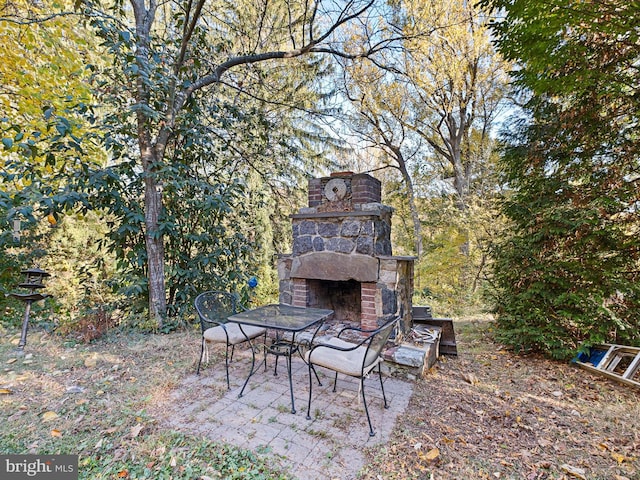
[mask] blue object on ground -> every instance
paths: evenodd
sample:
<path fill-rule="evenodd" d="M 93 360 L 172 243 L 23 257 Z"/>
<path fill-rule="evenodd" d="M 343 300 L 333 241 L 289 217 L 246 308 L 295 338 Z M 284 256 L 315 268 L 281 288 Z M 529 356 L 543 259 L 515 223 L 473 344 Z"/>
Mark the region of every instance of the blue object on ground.
<path fill-rule="evenodd" d="M 578 361 L 584 363 L 590 363 L 597 366 L 608 351 L 600 349 L 595 349 L 591 348 L 589 352 L 585 352 L 579 353 L 573 361 Z"/>

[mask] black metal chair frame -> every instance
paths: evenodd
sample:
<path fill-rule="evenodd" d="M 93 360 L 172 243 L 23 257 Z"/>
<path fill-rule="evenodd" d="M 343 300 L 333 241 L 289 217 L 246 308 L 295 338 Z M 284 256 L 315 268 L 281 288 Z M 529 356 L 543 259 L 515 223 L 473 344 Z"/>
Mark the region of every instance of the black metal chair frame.
<path fill-rule="evenodd" d="M 236 295 L 232 293 L 219 291 L 207 291 L 198 295 L 194 301 L 194 305 L 200 321 L 202 338 L 201 345 L 201 351 L 196 372 L 199 376 L 202 361 L 204 354 L 206 341 L 204 336 L 207 329 L 219 326 L 224 330 L 226 336 L 225 357 L 225 366 L 227 387 L 230 389 L 229 366 L 230 361 L 233 361 L 233 357 L 235 350 L 235 344 L 230 343 L 229 336 L 226 325 L 228 317 L 239 312 L 238 305 L 238 299 Z M 252 372 L 255 365 L 255 352 L 254 347 L 251 343 L 251 338 L 246 334 L 241 325 L 239 325 L 240 330 L 245 337 L 246 341 L 251 345 L 252 355 Z M 222 308 L 215 309 L 215 317 L 206 308 L 206 301 L 213 301 Z M 231 347 L 231 355 L 229 355 L 229 347 Z M 264 334 L 266 341 L 266 330 Z"/>
<path fill-rule="evenodd" d="M 381 356 L 382 350 L 387 342 L 398 322 L 397 316 L 374 330 L 369 330 L 353 327 L 344 327 L 338 334 L 336 338 L 340 338 L 343 333 L 350 331 L 368 335 L 367 337 L 356 343 L 351 342 L 354 346 L 344 347 L 323 343 L 313 344 L 313 338 L 311 342 L 312 346 L 307 355 L 307 362 L 309 370 L 309 394 L 307 414 L 307 420 L 311 419 L 310 414 L 313 382 L 311 372 L 313 371 L 320 385 L 321 384 L 314 367 L 312 356 L 314 350 L 322 347 L 344 352 L 353 351 L 361 347 L 365 347 L 366 349 L 360 370 L 360 374 L 354 377 L 359 379 L 363 402 L 371 436 L 375 435 L 372 425 L 368 409 L 364 388 L 364 380 L 375 367 L 377 365 L 379 379 L 383 396 L 385 409 L 389 408 L 384 389 L 380 364 L 382 361 Z M 333 392 L 336 392 L 337 379 L 339 371 L 335 371 Z M 371 360 L 370 351 L 375 352 L 375 357 Z M 330 368 L 320 364 L 315 365 L 330 369 Z M 370 359 L 369 363 L 366 359 Z"/>

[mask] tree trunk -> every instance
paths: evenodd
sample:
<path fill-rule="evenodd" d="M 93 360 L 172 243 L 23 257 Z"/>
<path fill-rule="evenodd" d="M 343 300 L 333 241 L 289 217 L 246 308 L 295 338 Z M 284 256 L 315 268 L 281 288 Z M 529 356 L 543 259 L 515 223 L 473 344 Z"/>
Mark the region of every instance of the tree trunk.
<path fill-rule="evenodd" d="M 407 177 L 405 178 L 406 186 L 407 184 L 409 206 L 412 219 L 414 226 L 414 230 L 416 238 L 415 241 L 416 255 L 419 259 L 421 257 L 423 249 L 423 242 L 421 230 L 421 224 L 419 216 L 417 207 L 415 203 L 415 196 L 412 183 L 410 178 L 407 172 Z"/>
<path fill-rule="evenodd" d="M 163 236 L 159 229 L 159 220 L 162 209 L 162 188 L 157 179 L 155 169 L 158 162 L 158 153 L 152 148 L 151 143 L 142 123 L 139 117 L 139 143 L 144 183 L 144 201 L 145 241 L 147 256 L 147 264 L 149 319 L 155 323 L 158 328 L 162 328 L 166 314 L 166 298 L 164 272 L 164 245 Z"/>
<path fill-rule="evenodd" d="M 166 313 L 166 302 L 164 272 L 164 246 L 163 237 L 159 229 L 159 218 L 162 207 L 162 192 L 153 174 L 145 170 L 145 194 L 144 205 L 145 227 L 145 238 L 147 255 L 149 307 L 149 318 L 155 322 L 158 328 L 162 327 Z"/>
<path fill-rule="evenodd" d="M 159 229 L 159 219 L 162 208 L 162 192 L 156 176 L 156 170 L 164 155 L 164 143 L 159 150 L 154 147 L 153 136 L 150 126 L 150 120 L 141 108 L 136 113 L 138 143 L 143 171 L 144 187 L 144 201 L 145 241 L 147 257 L 147 266 L 149 319 L 155 323 L 159 329 L 163 326 L 166 313 L 166 298 L 164 272 L 164 247 L 163 236 Z M 136 20 L 136 62 L 141 72 L 149 69 L 149 57 L 150 33 L 155 17 L 157 3 L 152 0 L 146 8 L 144 0 L 130 0 Z M 149 86 L 141 74 L 136 80 L 136 100 L 139 105 L 148 105 L 150 96 Z"/>
<path fill-rule="evenodd" d="M 399 148 L 391 148 L 395 156 L 404 181 L 407 189 L 409 207 L 412 220 L 414 226 L 415 242 L 416 255 L 420 258 L 423 250 L 423 245 L 421 229 L 421 224 L 417 207 L 415 201 L 415 195 L 411 178 L 407 170 L 404 158 Z"/>

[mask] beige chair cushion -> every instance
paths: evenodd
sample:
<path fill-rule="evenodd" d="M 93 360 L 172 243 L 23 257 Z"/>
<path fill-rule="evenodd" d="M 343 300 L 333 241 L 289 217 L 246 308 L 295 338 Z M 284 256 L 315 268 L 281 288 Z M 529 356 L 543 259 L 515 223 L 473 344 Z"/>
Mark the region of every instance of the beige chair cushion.
<path fill-rule="evenodd" d="M 306 353 L 306 360 L 308 363 L 311 358 L 311 362 L 315 365 L 322 366 L 346 375 L 358 377 L 361 375 L 362 371 L 363 360 L 367 350 L 366 346 L 361 346 L 353 350 L 347 351 L 343 351 L 330 348 L 321 345 Z M 356 345 L 334 337 L 323 344 L 345 348 L 352 348 Z M 364 370 L 364 374 L 367 374 L 381 359 L 375 355 L 371 355 Z"/>
<path fill-rule="evenodd" d="M 247 338 L 252 339 L 266 333 L 266 328 L 244 325 L 243 324 L 241 332 L 240 327 L 238 324 L 229 322 L 223 325 L 219 325 L 205 330 L 203 337 L 207 342 L 218 343 L 226 343 L 228 334 L 229 344 L 234 345 L 247 341 Z M 225 328 L 227 334 L 225 335 Z"/>

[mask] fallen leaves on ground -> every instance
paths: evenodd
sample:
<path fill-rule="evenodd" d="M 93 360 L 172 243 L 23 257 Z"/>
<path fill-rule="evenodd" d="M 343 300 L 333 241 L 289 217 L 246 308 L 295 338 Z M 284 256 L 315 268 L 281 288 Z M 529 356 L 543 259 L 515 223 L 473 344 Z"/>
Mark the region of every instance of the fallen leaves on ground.
<path fill-rule="evenodd" d="M 129 435 L 132 438 L 134 438 L 138 436 L 143 428 L 145 427 L 139 423 L 132 427 L 131 428 Z"/>
<path fill-rule="evenodd" d="M 58 414 L 56 412 L 52 411 L 48 411 L 44 413 L 43 413 L 41 418 L 43 422 L 48 422 L 54 420 L 58 418 Z"/>
<path fill-rule="evenodd" d="M 390 445 L 371 449 L 370 463 L 361 478 L 374 480 L 378 474 L 387 480 L 425 479 L 432 475 L 439 480 L 457 480 L 463 478 L 516 478 L 528 480 L 598 478 L 640 478 L 640 410 L 637 391 L 586 372 L 567 362 L 555 362 L 536 355 L 519 356 L 494 343 L 484 326 L 479 324 L 457 330 L 458 357 L 443 357 L 426 377 L 416 382 L 413 396 L 406 413 L 398 422 Z M 430 463 L 425 460 L 427 453 L 437 448 L 439 461 Z"/>

